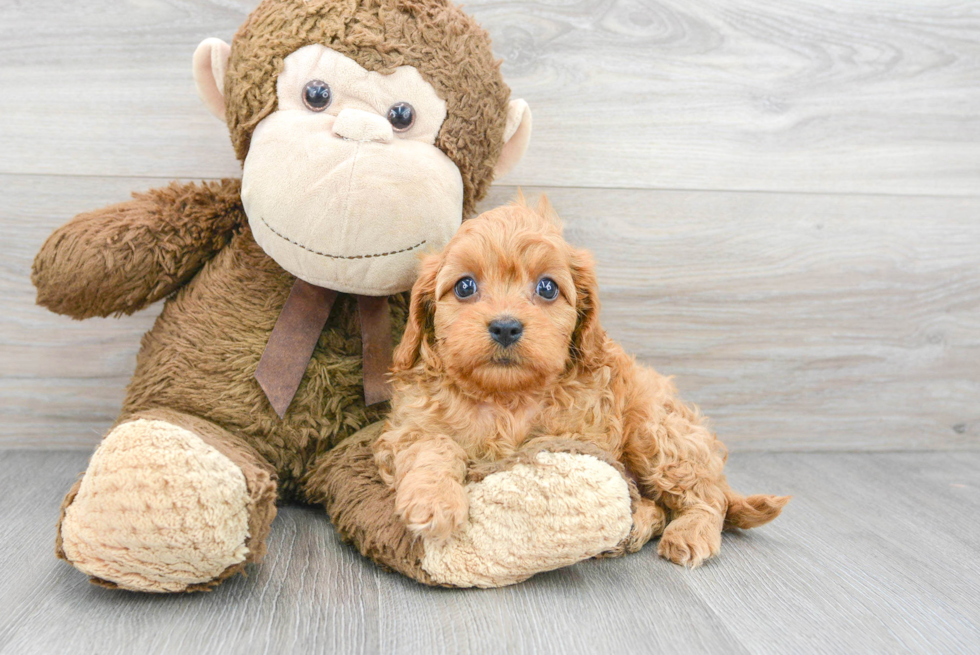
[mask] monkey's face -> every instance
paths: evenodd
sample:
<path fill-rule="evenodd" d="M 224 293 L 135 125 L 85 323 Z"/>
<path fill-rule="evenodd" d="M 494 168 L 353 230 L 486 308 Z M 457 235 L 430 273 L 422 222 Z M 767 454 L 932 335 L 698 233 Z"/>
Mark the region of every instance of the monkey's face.
<path fill-rule="evenodd" d="M 401 66 L 388 76 L 366 70 L 351 59 L 322 45 L 307 45 L 286 56 L 277 84 L 277 110 L 262 119 L 254 130 L 243 170 L 242 199 L 256 242 L 283 268 L 307 282 L 344 292 L 383 296 L 410 288 L 416 277 L 420 251 L 442 249 L 462 223 L 463 184 L 458 167 L 434 143 L 446 116 L 446 104 L 413 66 Z"/>

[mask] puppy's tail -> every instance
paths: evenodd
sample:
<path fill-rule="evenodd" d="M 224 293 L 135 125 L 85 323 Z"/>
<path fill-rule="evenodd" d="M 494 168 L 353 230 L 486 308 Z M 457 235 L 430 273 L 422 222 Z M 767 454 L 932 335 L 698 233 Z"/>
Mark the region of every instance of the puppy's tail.
<path fill-rule="evenodd" d="M 754 495 L 746 497 L 727 489 L 726 494 L 728 505 L 724 525 L 724 529 L 747 529 L 756 527 L 772 521 L 781 513 L 782 509 L 790 500 L 792 496 Z"/>

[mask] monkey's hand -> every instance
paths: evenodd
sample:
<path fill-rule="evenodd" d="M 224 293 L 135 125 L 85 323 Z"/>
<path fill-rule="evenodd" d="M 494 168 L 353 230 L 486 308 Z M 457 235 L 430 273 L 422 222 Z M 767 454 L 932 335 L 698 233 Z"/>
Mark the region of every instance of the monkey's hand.
<path fill-rule="evenodd" d="M 170 186 L 134 195 L 133 200 L 79 215 L 53 233 L 42 247 L 33 264 L 32 281 L 38 291 L 37 302 L 51 310 L 77 319 L 132 313 L 170 294 L 190 279 L 202 265 L 227 243 L 244 219 L 240 204 L 240 180 L 228 180 L 198 184 L 173 182 Z"/>

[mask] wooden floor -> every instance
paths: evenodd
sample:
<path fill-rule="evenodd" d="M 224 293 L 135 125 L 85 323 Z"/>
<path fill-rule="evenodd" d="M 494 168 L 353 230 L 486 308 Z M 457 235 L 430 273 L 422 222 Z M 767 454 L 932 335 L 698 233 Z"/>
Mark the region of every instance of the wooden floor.
<path fill-rule="evenodd" d="M 103 590 L 53 556 L 54 518 L 61 496 L 85 465 L 86 455 L 76 452 L 7 451 L 0 456 L 0 653 L 14 655 L 73 653 L 535 653 L 965 653 L 980 653 L 980 453 L 745 453 L 729 459 L 730 480 L 739 489 L 794 494 L 794 499 L 777 522 L 755 531 L 725 535 L 721 557 L 696 570 L 684 570 L 655 557 L 653 545 L 625 559 L 589 561 L 496 591 L 431 589 L 381 571 L 340 542 L 324 514 L 316 508 L 286 507 L 273 525 L 269 557 L 245 578 L 237 578 L 205 595 L 155 596 Z"/>

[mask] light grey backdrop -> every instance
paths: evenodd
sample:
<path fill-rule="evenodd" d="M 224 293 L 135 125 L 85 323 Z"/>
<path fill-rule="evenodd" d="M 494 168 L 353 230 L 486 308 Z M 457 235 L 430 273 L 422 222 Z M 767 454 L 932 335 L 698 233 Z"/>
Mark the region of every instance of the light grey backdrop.
<path fill-rule="evenodd" d="M 606 327 L 625 346 L 676 380 L 684 395 L 701 406 L 732 450 L 856 450 L 976 448 L 980 432 L 980 10 L 973 4 L 892 0 L 698 2 L 625 0 L 467 2 L 467 7 L 491 33 L 514 94 L 529 100 L 536 128 L 527 159 L 495 188 L 485 207 L 511 199 L 521 184 L 530 194 L 546 190 L 567 222 L 569 238 L 593 249 L 599 261 Z M 129 318 L 73 322 L 35 307 L 29 272 L 32 257 L 49 232 L 78 212 L 127 199 L 129 193 L 181 179 L 228 177 L 239 173 L 225 129 L 197 101 L 189 61 L 197 42 L 211 34 L 228 40 L 255 2 L 180 0 L 56 2 L 0 2 L 0 420 L 0 446 L 91 448 L 116 415 L 142 333 L 151 326 L 158 307 Z"/>

